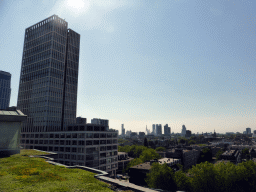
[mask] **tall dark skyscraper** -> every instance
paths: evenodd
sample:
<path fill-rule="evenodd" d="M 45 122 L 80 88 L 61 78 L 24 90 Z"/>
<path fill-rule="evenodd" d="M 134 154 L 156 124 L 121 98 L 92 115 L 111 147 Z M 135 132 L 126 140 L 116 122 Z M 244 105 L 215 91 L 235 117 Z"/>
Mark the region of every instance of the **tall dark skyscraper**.
<path fill-rule="evenodd" d="M 11 85 L 11 74 L 7 72 L 3 71 L 0 70 L 0 109 L 7 109 L 5 108 L 9 107 L 11 92 L 10 83 Z"/>
<path fill-rule="evenodd" d="M 80 35 L 74 31 L 68 28 L 68 23 L 56 15 L 54 15 L 42 21 L 41 21 L 34 25 L 25 29 L 25 35 L 22 62 L 17 107 L 19 109 L 28 116 L 27 122 L 23 124 L 21 132 L 32 132 L 55 131 L 65 130 L 67 126 L 76 122 L 77 91 L 78 79 L 79 55 L 80 39 Z"/>

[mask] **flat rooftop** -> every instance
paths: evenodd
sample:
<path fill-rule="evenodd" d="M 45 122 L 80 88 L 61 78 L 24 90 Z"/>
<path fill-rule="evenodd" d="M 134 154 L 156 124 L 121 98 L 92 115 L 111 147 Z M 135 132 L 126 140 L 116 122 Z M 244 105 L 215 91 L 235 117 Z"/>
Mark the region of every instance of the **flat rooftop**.
<path fill-rule="evenodd" d="M 10 110 L 0 110 L 0 122 L 2 121 L 11 122 L 9 121 L 14 122 L 18 122 L 26 120 L 27 116 L 23 114 L 20 110 L 10 111 L 12 110 L 8 111 Z"/>
<path fill-rule="evenodd" d="M 161 158 L 163 159 L 158 159 L 158 162 L 161 164 L 167 163 L 171 163 L 177 161 L 179 161 L 179 159 L 167 158 Z"/>
<path fill-rule="evenodd" d="M 143 163 L 132 167 L 130 168 L 141 169 L 146 170 L 150 170 L 151 168 L 150 162 L 145 162 L 147 163 Z"/>

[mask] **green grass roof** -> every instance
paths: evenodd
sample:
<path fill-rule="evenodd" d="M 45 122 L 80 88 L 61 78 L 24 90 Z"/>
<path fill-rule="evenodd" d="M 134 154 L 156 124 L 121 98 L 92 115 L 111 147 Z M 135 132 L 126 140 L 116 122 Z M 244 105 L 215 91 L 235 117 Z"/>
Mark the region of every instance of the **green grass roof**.
<path fill-rule="evenodd" d="M 62 166 L 51 165 L 41 158 L 32 158 L 28 155 L 41 155 L 45 154 L 42 152 L 31 150 L 21 150 L 20 154 L 13 155 L 7 158 L 0 158 L 0 191 L 10 192 L 15 191 L 41 191 L 45 192 L 50 191 L 62 191 L 60 192 L 69 191 L 113 191 L 107 187 L 110 187 L 110 185 L 106 183 L 100 181 L 94 178 L 95 174 L 90 172 L 79 169 L 69 169 Z"/>

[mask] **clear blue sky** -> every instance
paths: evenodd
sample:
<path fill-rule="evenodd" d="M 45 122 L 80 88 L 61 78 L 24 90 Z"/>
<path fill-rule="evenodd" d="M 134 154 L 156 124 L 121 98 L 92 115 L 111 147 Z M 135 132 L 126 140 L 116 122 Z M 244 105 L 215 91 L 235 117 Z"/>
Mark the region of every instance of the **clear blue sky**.
<path fill-rule="evenodd" d="M 0 69 L 12 73 L 12 81 L 11 106 L 16 106 L 23 47 L 25 28 L 30 26 L 54 14 L 66 20 L 70 28 L 81 34 L 77 116 L 83 116 L 89 119 L 96 118 L 109 119 L 111 128 L 120 130 L 123 122 L 126 130 L 139 131 L 145 131 L 146 124 L 152 130 L 152 124 L 169 124 L 172 132 L 180 132 L 183 124 L 193 133 L 200 132 L 210 132 L 214 130 L 219 133 L 228 132 L 243 132 L 247 126 L 256 131 L 255 111 L 256 57 L 255 51 L 256 45 L 255 31 L 256 21 L 256 1 L 250 0 L 168 0 L 164 1 L 146 0 L 115 0 L 111 1 L 99 0 L 84 1 L 80 0 L 40 0 L 22 1 L 0 0 Z"/>

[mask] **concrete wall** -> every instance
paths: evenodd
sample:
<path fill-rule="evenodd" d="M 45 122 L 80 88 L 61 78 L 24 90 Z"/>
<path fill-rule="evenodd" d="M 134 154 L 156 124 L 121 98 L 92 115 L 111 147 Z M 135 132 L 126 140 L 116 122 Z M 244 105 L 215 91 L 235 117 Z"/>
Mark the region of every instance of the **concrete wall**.
<path fill-rule="evenodd" d="M 19 142 L 20 144 L 20 136 L 21 122 L 0 122 L 0 157 L 8 156 L 19 153 L 20 151 Z"/>

